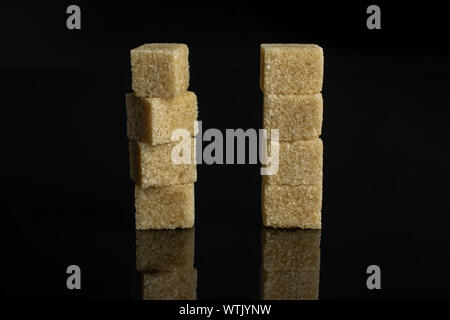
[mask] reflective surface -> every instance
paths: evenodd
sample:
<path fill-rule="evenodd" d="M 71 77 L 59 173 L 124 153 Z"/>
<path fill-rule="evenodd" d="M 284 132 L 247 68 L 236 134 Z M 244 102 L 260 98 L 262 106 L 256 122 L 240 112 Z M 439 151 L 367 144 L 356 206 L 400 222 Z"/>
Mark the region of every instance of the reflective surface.
<path fill-rule="evenodd" d="M 271 229 L 263 227 L 261 237 L 262 255 L 260 279 L 260 298 L 266 300 L 318 300 L 319 292 L 320 260 L 320 230 Z M 197 296 L 197 270 L 194 266 L 194 229 L 178 229 L 176 230 L 156 230 L 136 231 L 136 268 L 139 274 L 139 291 L 137 296 L 145 300 L 195 300 Z"/>
<path fill-rule="evenodd" d="M 262 264 L 260 295 L 263 300 L 317 300 L 319 296 L 320 260 L 320 242 L 321 230 L 296 230 L 292 229 L 288 230 L 265 228 L 262 229 Z"/>
<path fill-rule="evenodd" d="M 136 231 L 136 267 L 140 277 L 140 291 L 138 296 L 145 300 L 171 300 L 175 299 L 184 300 L 194 300 L 197 296 L 197 271 L 194 267 L 194 229 L 182 229 L 178 230 L 158 230 Z"/>

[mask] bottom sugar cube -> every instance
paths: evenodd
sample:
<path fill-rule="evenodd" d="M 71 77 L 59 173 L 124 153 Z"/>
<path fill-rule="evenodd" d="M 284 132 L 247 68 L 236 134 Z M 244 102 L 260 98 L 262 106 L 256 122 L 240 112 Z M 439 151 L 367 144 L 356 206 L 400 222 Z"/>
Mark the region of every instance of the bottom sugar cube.
<path fill-rule="evenodd" d="M 159 271 L 170 271 L 183 268 L 192 267 L 194 263 L 194 228 L 189 229 L 165 230 L 140 230 L 136 232 L 136 267 L 138 271 L 154 272 Z"/>
<path fill-rule="evenodd" d="M 188 269 L 180 269 L 168 272 L 153 272 L 155 273 L 148 272 L 142 274 L 142 296 L 143 300 L 195 300 L 197 296 L 196 292 L 197 290 L 197 270 L 192 267 Z"/>
<path fill-rule="evenodd" d="M 282 228 L 290 228 L 321 229 L 321 217 L 322 189 L 322 185 L 307 185 L 309 186 L 299 185 L 294 186 L 288 185 L 269 185 L 263 182 L 262 187 L 262 217 L 264 225 L 267 226 Z"/>
<path fill-rule="evenodd" d="M 135 187 L 135 208 L 136 230 L 157 229 L 165 229 L 188 228 L 193 227 L 195 214 L 194 201 L 194 183 L 157 187 L 149 187 L 144 189 L 137 185 Z"/>

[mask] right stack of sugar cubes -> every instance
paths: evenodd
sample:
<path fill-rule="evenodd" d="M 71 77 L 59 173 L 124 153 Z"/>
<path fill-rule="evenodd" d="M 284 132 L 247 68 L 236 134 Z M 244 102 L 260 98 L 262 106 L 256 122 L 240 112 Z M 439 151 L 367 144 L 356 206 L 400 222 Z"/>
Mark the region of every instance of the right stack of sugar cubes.
<path fill-rule="evenodd" d="M 153 229 L 164 229 L 187 228 L 193 227 L 195 215 L 194 204 L 194 183 L 197 177 L 194 148 L 194 124 L 197 119 L 197 97 L 193 92 L 187 91 L 189 80 L 188 48 L 185 44 L 165 43 L 150 43 L 138 47 L 130 51 L 131 59 L 132 85 L 133 93 L 126 94 L 127 126 L 127 135 L 129 139 L 130 161 L 130 172 L 132 179 L 136 182 L 135 191 L 135 207 L 136 229 L 140 230 Z M 180 143 L 173 139 L 173 133 L 179 129 L 184 129 L 188 134 L 187 140 L 190 144 L 191 154 L 187 162 L 177 163 L 173 161 L 173 152 Z"/>
<path fill-rule="evenodd" d="M 322 225 L 321 216 L 322 194 L 323 146 L 320 136 L 322 128 L 323 110 L 322 89 L 324 66 L 323 50 L 320 46 L 312 44 L 261 44 L 261 60 L 260 87 L 264 94 L 263 121 L 263 129 L 279 129 L 279 165 L 277 174 L 263 176 L 262 187 L 262 216 L 264 225 L 279 228 L 291 228 L 320 229 Z"/>

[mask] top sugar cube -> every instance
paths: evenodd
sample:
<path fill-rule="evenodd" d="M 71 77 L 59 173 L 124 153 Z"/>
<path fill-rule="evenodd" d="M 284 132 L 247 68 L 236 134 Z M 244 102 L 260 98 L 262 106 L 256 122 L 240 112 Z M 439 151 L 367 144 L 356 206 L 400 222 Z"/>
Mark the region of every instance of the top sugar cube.
<path fill-rule="evenodd" d="M 171 98 L 180 94 L 188 88 L 189 82 L 188 48 L 185 44 L 163 43 L 152 43 L 143 45 L 131 50 L 132 88 L 136 96 L 141 97 L 150 97 Z"/>
<path fill-rule="evenodd" d="M 323 50 L 320 46 L 312 44 L 261 44 L 261 55 L 260 66 L 261 68 L 260 81 L 261 90 L 266 94 L 291 95 L 308 95 L 318 93 L 322 91 L 324 61 L 323 56 Z"/>

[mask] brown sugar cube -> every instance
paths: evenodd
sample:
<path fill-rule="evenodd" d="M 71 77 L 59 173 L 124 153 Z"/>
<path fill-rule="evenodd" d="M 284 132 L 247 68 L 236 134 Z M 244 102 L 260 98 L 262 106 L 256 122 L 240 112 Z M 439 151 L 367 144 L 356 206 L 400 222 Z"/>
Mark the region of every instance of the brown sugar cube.
<path fill-rule="evenodd" d="M 267 271 L 309 271 L 317 273 L 320 268 L 320 250 L 321 230 L 282 229 L 276 229 L 263 227 L 262 232 L 262 251 L 263 269 Z"/>
<path fill-rule="evenodd" d="M 261 300 L 317 300 L 319 295 L 319 274 L 310 272 L 309 270 L 297 271 L 266 271 L 262 270 L 262 281 Z"/>
<path fill-rule="evenodd" d="M 189 228 L 193 227 L 195 215 L 194 196 L 194 182 L 188 184 L 184 184 L 159 187 L 151 187 L 143 189 L 138 185 L 135 186 L 135 217 L 137 230 Z"/>
<path fill-rule="evenodd" d="M 193 267 L 194 261 L 194 228 L 189 229 L 163 230 L 140 230 L 136 231 L 136 267 L 138 271 L 156 272 L 167 271 L 171 271 L 177 269 L 185 269 L 189 267 Z"/>
<path fill-rule="evenodd" d="M 178 269 L 174 271 L 166 272 L 143 273 L 141 278 L 142 284 L 142 296 L 143 300 L 195 300 L 197 297 L 197 270 L 191 267 L 190 269 Z"/>
<path fill-rule="evenodd" d="M 143 188 L 154 186 L 161 186 L 190 183 L 195 182 L 197 178 L 196 166 L 194 162 L 195 155 L 194 150 L 194 138 L 191 138 L 190 146 L 191 148 L 191 164 L 182 164 L 173 163 L 172 158 L 172 149 L 181 142 L 175 141 L 170 143 L 152 146 L 151 144 L 143 143 L 134 140 L 130 140 L 129 146 L 130 154 L 130 171 L 131 177 L 137 184 Z"/>
<path fill-rule="evenodd" d="M 192 136 L 194 135 L 194 122 L 197 118 L 197 96 L 192 92 L 187 91 L 171 99 L 153 98 L 141 98 L 131 93 L 126 94 L 127 126 L 127 134 L 129 139 L 145 142 L 153 145 L 171 142 L 171 137 L 173 130 L 181 128 L 186 129 L 190 131 Z"/>
<path fill-rule="evenodd" d="M 188 48 L 185 44 L 165 43 L 152 43 L 142 45 L 130 51 L 131 58 L 132 88 L 136 96 L 143 97 L 153 97 L 170 98 L 179 95 L 188 88 L 189 82 Z"/>
<path fill-rule="evenodd" d="M 260 64 L 261 68 L 260 77 L 260 83 L 261 89 L 265 94 L 290 95 L 305 95 L 319 93 L 322 89 L 324 63 L 323 54 L 323 50 L 320 46 L 313 44 L 261 44 L 261 55 Z"/>
<path fill-rule="evenodd" d="M 270 185 L 322 185 L 323 154 L 323 144 L 321 138 L 313 138 L 315 139 L 305 141 L 279 142 L 279 165 L 277 174 L 263 176 L 263 180 Z"/>
<path fill-rule="evenodd" d="M 319 137 L 321 133 L 323 116 L 323 102 L 321 93 L 310 95 L 264 95 L 263 123 L 263 127 L 267 129 L 279 129 L 279 141 L 308 140 L 314 138 Z"/>
<path fill-rule="evenodd" d="M 315 229 L 321 229 L 322 185 L 308 186 L 270 185 L 267 185 L 263 180 L 262 189 L 262 218 L 265 226 L 280 228 L 292 228 Z"/>

